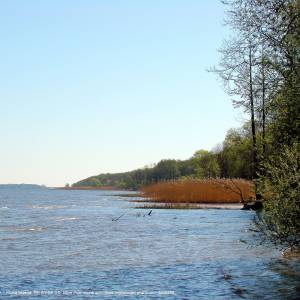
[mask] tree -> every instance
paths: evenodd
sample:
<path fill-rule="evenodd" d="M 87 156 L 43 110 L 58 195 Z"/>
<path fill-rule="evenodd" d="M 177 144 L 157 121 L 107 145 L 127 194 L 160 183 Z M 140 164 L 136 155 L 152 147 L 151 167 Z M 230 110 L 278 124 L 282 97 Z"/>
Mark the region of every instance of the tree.
<path fill-rule="evenodd" d="M 243 128 L 237 129 L 230 129 L 227 134 L 223 143 L 223 147 L 222 151 L 217 154 L 217 158 L 219 162 L 220 168 L 220 173 L 221 177 L 230 178 L 240 178 L 251 179 L 253 176 L 253 165 L 251 162 L 252 153 L 251 148 L 252 148 L 251 141 L 251 134 L 248 129 L 245 125 Z"/>
<path fill-rule="evenodd" d="M 219 176 L 220 174 L 220 169 L 216 156 L 212 153 L 208 151 L 204 150 L 197 150 L 192 158 L 192 162 L 194 169 L 194 173 L 196 178 L 214 178 Z"/>
<path fill-rule="evenodd" d="M 291 147 L 285 146 L 282 149 L 280 155 L 273 156 L 265 165 L 265 173 L 260 178 L 259 187 L 265 199 L 264 206 L 264 210 L 261 216 L 264 225 L 264 230 L 268 231 L 268 232 L 275 241 L 286 243 L 291 247 L 298 245 L 300 245 L 300 160 L 300 144 L 294 143 Z"/>
<path fill-rule="evenodd" d="M 172 160 L 169 159 L 165 160 L 161 160 L 153 169 L 153 175 L 152 173 L 153 178 L 155 181 L 164 180 L 177 179 L 180 175 L 180 174 L 177 162 L 176 160 Z"/>
<path fill-rule="evenodd" d="M 266 1 L 256 0 L 230 0 L 228 1 L 222 1 L 228 6 L 228 15 L 227 22 L 235 32 L 243 35 L 248 34 L 251 38 L 252 44 L 255 48 L 254 55 L 254 83 L 257 108 L 257 113 L 261 118 L 263 142 L 263 153 L 265 154 L 265 142 L 264 138 L 266 126 L 266 103 L 268 107 L 269 119 L 272 124 L 273 135 L 274 137 L 273 142 L 278 147 L 283 143 L 293 144 L 293 139 L 300 136 L 300 123 L 299 119 L 300 111 L 299 105 L 300 83 L 300 70 L 299 66 L 300 54 L 300 0 L 270 0 Z M 244 50 L 244 55 L 248 52 Z"/>
<path fill-rule="evenodd" d="M 213 68 L 212 71 L 218 74 L 223 81 L 227 92 L 230 96 L 235 97 L 232 99 L 235 107 L 243 107 L 245 112 L 250 114 L 252 141 L 252 159 L 254 172 L 252 177 L 256 177 L 258 166 L 257 141 L 256 132 L 255 107 L 255 87 L 253 79 L 257 62 L 255 56 L 257 51 L 257 47 L 251 34 L 251 30 L 246 32 L 239 28 L 234 29 L 238 29 L 237 38 L 227 40 L 219 51 L 221 54 L 221 60 L 218 68 Z"/>
<path fill-rule="evenodd" d="M 182 177 L 192 177 L 194 174 L 194 168 L 193 164 L 192 159 L 188 159 L 188 160 L 179 161 L 177 162 L 181 178 Z"/>

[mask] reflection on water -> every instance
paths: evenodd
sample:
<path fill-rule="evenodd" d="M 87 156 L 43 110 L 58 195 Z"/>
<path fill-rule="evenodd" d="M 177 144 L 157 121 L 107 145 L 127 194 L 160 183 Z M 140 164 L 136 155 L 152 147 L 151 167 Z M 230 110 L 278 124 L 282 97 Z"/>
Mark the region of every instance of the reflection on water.
<path fill-rule="evenodd" d="M 175 295 L 163 295 L 162 299 L 240 299 L 296 299 L 299 294 L 300 270 L 299 262 L 281 257 L 280 251 L 266 244 L 260 245 L 256 233 L 249 230 L 254 212 L 234 210 L 154 210 L 150 216 L 144 211 L 132 209 L 131 204 L 119 196 L 120 192 L 98 191 L 73 191 L 38 189 L 18 189 L 0 188 L 0 207 L 6 209 L 0 209 L 0 249 L 1 253 L 0 270 L 0 300 L 6 291 L 40 290 L 58 290 L 134 292 L 141 291 L 174 291 Z M 157 295 L 149 294 L 138 298 L 157 299 Z M 42 299 L 57 299 L 57 295 L 43 295 Z M 24 296 L 14 296 L 14 299 L 20 299 Z M 126 296 L 127 300 L 138 296 Z M 28 295 L 25 299 L 36 298 Z"/>

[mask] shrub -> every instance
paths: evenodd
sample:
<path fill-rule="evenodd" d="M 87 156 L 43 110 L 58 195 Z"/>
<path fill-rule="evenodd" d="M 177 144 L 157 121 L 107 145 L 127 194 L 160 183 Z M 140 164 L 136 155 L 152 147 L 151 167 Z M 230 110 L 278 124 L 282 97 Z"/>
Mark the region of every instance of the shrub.
<path fill-rule="evenodd" d="M 299 246 L 300 242 L 300 171 L 300 148 L 298 143 L 294 143 L 291 147 L 284 146 L 278 155 L 271 158 L 268 163 L 264 164 L 264 174 L 259 177 L 258 187 L 264 198 L 264 208 L 259 217 L 266 232 L 271 236 L 274 241 L 278 241 L 289 245 L 290 247 Z"/>

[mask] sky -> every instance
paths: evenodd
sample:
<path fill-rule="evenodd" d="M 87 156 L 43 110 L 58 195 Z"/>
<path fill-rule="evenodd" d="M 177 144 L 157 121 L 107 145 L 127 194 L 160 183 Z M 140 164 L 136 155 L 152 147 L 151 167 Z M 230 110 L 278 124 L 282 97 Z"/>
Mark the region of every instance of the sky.
<path fill-rule="evenodd" d="M 156 163 L 162 159 L 189 159 L 197 149 L 210 149 L 223 141 L 228 128 L 241 126 L 240 116 L 233 108 L 229 96 L 225 94 L 222 84 L 214 74 L 206 72 L 208 68 L 218 63 L 219 55 L 217 51 L 229 30 L 223 26 L 224 8 L 219 0 L 202 1 L 196 0 L 53 0 L 49 1 L 27 0 L 0 0 L 0 139 L 0 183 L 31 183 L 60 186 L 100 173 L 128 171 Z"/>

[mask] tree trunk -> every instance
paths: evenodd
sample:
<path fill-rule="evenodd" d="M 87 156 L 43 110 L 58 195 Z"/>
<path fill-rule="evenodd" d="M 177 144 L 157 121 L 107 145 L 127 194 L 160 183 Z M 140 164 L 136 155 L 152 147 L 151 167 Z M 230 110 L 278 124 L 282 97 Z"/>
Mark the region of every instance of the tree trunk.
<path fill-rule="evenodd" d="M 262 134 L 263 152 L 263 159 L 265 159 L 266 150 L 265 133 L 265 116 L 266 118 L 265 109 L 265 68 L 264 57 L 263 48 L 262 50 L 262 63 L 261 61 L 262 67 Z"/>
<path fill-rule="evenodd" d="M 256 131 L 255 123 L 254 102 L 253 88 L 252 67 L 252 46 L 250 42 L 249 49 L 249 83 L 250 95 L 249 95 L 251 115 L 251 121 L 252 141 L 252 147 L 253 167 L 253 179 L 257 178 L 258 159 L 257 158 L 257 150 Z"/>

